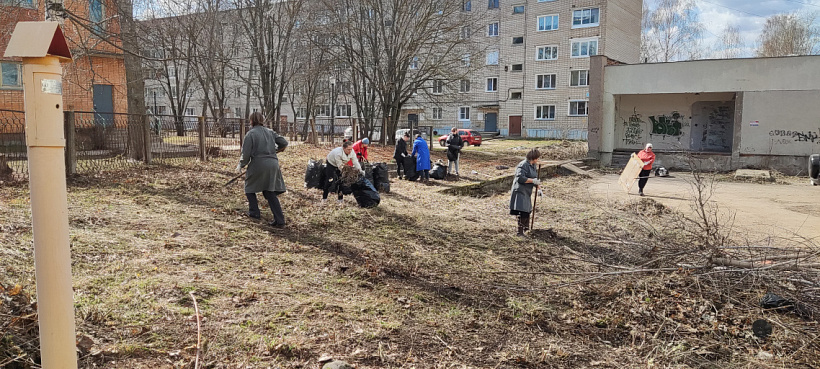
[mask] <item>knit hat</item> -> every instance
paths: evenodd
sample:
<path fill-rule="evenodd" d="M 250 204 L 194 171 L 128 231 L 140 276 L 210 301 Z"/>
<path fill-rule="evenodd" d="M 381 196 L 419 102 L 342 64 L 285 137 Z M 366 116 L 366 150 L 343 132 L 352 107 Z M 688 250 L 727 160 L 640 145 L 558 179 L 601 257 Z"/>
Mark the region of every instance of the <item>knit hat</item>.
<path fill-rule="evenodd" d="M 370 143 L 370 142 L 368 138 L 364 138 L 363 140 L 362 138 L 362 144 L 369 145 Z"/>

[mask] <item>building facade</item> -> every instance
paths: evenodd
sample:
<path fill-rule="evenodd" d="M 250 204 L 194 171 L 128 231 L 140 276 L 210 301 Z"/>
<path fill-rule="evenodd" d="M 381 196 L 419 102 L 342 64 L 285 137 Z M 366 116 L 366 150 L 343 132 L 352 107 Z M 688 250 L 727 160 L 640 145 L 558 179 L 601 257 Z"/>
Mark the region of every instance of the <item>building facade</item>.
<path fill-rule="evenodd" d="M 589 154 L 600 159 L 603 165 L 625 164 L 630 154 L 639 150 L 647 143 L 652 143 L 657 156 L 656 165 L 665 167 L 689 169 L 692 161 L 710 170 L 731 170 L 743 168 L 775 169 L 791 176 L 807 172 L 809 154 L 820 153 L 820 106 L 816 103 L 820 97 L 820 56 L 688 61 L 669 63 L 623 65 L 598 55 L 592 59 Z"/>
<path fill-rule="evenodd" d="M 589 92 L 589 56 L 602 55 L 627 63 L 637 63 L 639 59 L 642 0 L 474 0 L 465 2 L 465 11 L 476 11 L 478 7 L 487 7 L 486 23 L 473 25 L 462 34 L 484 45 L 485 55 L 469 55 L 470 62 L 485 65 L 463 81 L 448 81 L 443 92 L 458 95 L 447 102 L 436 102 L 423 95 L 411 102 L 402 119 L 418 121 L 420 125 L 430 125 L 440 132 L 455 126 L 486 131 L 496 131 L 505 136 L 540 137 L 575 139 L 587 139 Z M 433 82 L 430 87 L 434 92 L 439 89 Z"/>
<path fill-rule="evenodd" d="M 66 11 L 52 9 L 46 11 L 44 3 L 36 0 L 3 0 L 0 8 L 0 55 L 5 52 L 5 48 L 17 22 L 24 21 L 46 21 L 44 14 L 48 14 L 48 20 L 60 23 L 74 59 L 72 63 L 63 65 L 64 70 L 63 98 L 66 112 L 71 110 L 104 113 L 123 113 L 127 112 L 125 72 L 123 62 L 115 4 L 109 0 L 94 0 L 66 1 L 62 3 Z M 23 96 L 21 78 L 21 60 L 17 58 L 1 58 L 2 77 L 0 84 L 0 109 L 23 111 Z M 88 29 L 68 20 L 68 13 L 87 21 Z"/>

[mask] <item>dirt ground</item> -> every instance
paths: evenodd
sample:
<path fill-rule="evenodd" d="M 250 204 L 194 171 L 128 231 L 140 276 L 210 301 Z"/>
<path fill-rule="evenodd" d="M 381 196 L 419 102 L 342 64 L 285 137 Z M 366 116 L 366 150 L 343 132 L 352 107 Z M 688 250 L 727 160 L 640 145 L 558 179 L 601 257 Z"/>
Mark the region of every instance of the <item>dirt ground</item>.
<path fill-rule="evenodd" d="M 820 244 L 820 206 L 815 200 L 820 194 L 820 187 L 811 186 L 807 179 L 789 178 L 778 180 L 782 183 L 761 183 L 720 180 L 716 181 L 710 200 L 728 213 L 734 213 L 734 224 L 737 229 L 736 236 L 744 238 L 753 244 L 766 244 L 769 238 L 805 238 Z M 685 212 L 691 212 L 693 191 L 691 173 L 676 173 L 669 177 L 650 177 L 644 192 L 646 196 L 663 204 L 672 209 Z M 637 182 L 628 195 L 618 183 L 618 174 L 609 174 L 594 178 L 588 188 L 589 192 L 599 198 L 623 201 L 634 200 L 637 195 Z"/>
<path fill-rule="evenodd" d="M 293 145 L 279 157 L 289 191 L 280 197 L 289 226 L 277 230 L 243 216 L 247 208 L 242 183 L 224 185 L 234 174 L 238 154 L 174 166 L 154 166 L 81 175 L 69 179 L 69 218 L 76 320 L 81 368 L 193 368 L 198 357 L 201 368 L 249 369 L 284 368 L 320 369 L 322 357 L 345 360 L 359 369 L 394 368 L 423 369 L 532 368 L 817 368 L 820 363 L 820 330 L 812 309 L 762 309 L 760 299 L 769 291 L 810 304 L 806 296 L 819 290 L 817 273 L 789 268 L 749 271 L 714 266 L 709 260 L 715 256 L 761 260 L 756 249 L 707 246 L 672 210 L 650 198 L 629 197 L 622 201 L 603 202 L 586 192 L 597 181 L 573 176 L 554 176 L 544 181 L 546 195 L 538 200 L 535 229 L 527 238 L 515 238 L 515 219 L 508 214 L 508 193 L 461 196 L 442 194 L 441 190 L 511 173 L 530 147 L 542 147 L 546 160 L 584 157 L 584 143 L 503 140 L 465 149 L 460 177 L 426 184 L 394 180 L 376 209 L 361 209 L 349 195 L 342 206 L 320 204 L 321 191 L 302 187 L 308 158 L 323 158 L 331 147 Z M 38 368 L 34 263 L 27 183 L 0 185 L 0 367 L 19 369 Z M 774 326 L 771 334 L 758 337 L 753 332 L 754 322 L 762 318 Z M 374 162 L 393 156 L 391 147 L 374 147 Z M 202 319 L 202 344 L 197 351 L 197 316 Z M 435 148 L 432 159 L 444 159 L 444 150 Z M 263 219 L 270 222 L 272 214 L 263 207 Z M 197 299 L 199 315 L 194 308 L 191 293 Z"/>

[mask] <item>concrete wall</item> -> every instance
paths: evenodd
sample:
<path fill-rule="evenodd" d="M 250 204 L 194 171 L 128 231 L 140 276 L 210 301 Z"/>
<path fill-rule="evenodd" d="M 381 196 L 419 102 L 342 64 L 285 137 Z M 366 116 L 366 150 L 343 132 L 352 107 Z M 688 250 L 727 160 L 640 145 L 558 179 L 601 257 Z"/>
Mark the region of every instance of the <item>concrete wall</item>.
<path fill-rule="evenodd" d="M 702 141 L 712 142 L 705 137 L 706 133 L 702 128 L 707 125 L 703 112 L 704 108 L 710 111 L 723 107 L 728 107 L 733 111 L 735 93 L 707 93 L 701 94 L 620 95 L 615 97 L 616 110 L 615 115 L 615 149 L 641 149 L 650 141 L 656 150 L 731 151 L 731 145 L 722 150 L 713 147 L 709 150 L 703 149 Z M 732 129 L 730 121 L 728 129 L 730 133 Z"/>
<path fill-rule="evenodd" d="M 791 175 L 805 172 L 808 155 L 820 152 L 820 77 L 820 56 L 749 59 L 711 60 L 671 63 L 624 65 L 612 65 L 611 60 L 598 55 L 591 62 L 589 152 L 605 165 L 612 164 L 615 153 L 640 149 L 647 142 L 653 143 L 661 158 L 675 166 L 686 164 L 673 156 L 672 151 L 698 152 L 723 170 L 742 168 L 772 168 Z"/>

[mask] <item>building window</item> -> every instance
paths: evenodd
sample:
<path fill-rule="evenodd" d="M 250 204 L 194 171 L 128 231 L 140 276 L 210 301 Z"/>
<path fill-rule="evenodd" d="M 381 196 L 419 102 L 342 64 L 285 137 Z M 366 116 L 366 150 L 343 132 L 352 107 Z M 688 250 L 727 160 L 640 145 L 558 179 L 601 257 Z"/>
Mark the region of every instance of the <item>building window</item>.
<path fill-rule="evenodd" d="M 499 8 L 499 0 L 488 0 L 488 9 L 494 9 Z"/>
<path fill-rule="evenodd" d="M 523 71 L 523 64 L 513 64 L 511 70 L 514 72 L 519 72 Z"/>
<path fill-rule="evenodd" d="M 535 120 L 555 120 L 555 105 L 539 105 L 535 107 L 535 117 L 534 115 Z"/>
<path fill-rule="evenodd" d="M 409 67 L 410 69 L 415 70 L 419 68 L 419 58 L 415 56 L 411 59 L 411 61 Z"/>
<path fill-rule="evenodd" d="M 495 50 L 496 51 L 490 51 L 487 53 L 486 60 L 486 64 L 489 65 L 498 65 L 499 63 L 499 51 Z"/>
<path fill-rule="evenodd" d="M 592 8 L 588 9 L 574 10 L 573 13 L 573 19 L 572 28 L 594 27 L 599 25 L 599 8 Z"/>
<path fill-rule="evenodd" d="M 466 121 L 470 120 L 470 107 L 460 107 L 459 110 L 459 120 Z"/>
<path fill-rule="evenodd" d="M 559 27 L 559 15 L 547 15 L 545 16 L 539 16 L 537 24 L 538 28 L 536 29 L 539 31 L 546 31 L 557 30 Z"/>
<path fill-rule="evenodd" d="M 351 105 L 349 104 L 344 104 L 336 106 L 336 117 L 350 117 L 351 115 Z"/>
<path fill-rule="evenodd" d="M 525 10 L 525 6 L 523 5 L 513 6 L 513 14 L 523 14 Z"/>
<path fill-rule="evenodd" d="M 242 112 L 242 108 L 237 107 L 236 109 L 235 107 L 235 113 L 236 117 L 241 118 L 243 117 Z"/>
<path fill-rule="evenodd" d="M 536 76 L 536 89 L 555 89 L 556 85 L 556 74 L 543 74 Z"/>
<path fill-rule="evenodd" d="M 463 54 L 462 57 L 462 63 L 464 67 L 470 67 L 471 64 L 470 59 L 470 54 Z"/>
<path fill-rule="evenodd" d="M 471 11 L 471 1 L 469 0 L 467 0 L 463 2 L 463 10 L 466 11 Z"/>
<path fill-rule="evenodd" d="M 35 8 L 35 5 L 33 0 L 0 0 L 0 5 L 11 6 L 16 6 L 28 8 Z"/>
<path fill-rule="evenodd" d="M 321 104 L 323 105 L 317 105 L 316 108 L 316 114 L 314 114 L 318 117 L 329 117 L 330 115 L 330 106 L 326 104 Z"/>
<path fill-rule="evenodd" d="M 588 116 L 588 102 L 584 100 L 580 100 L 578 101 L 570 101 L 569 106 L 569 116 Z"/>
<path fill-rule="evenodd" d="M 524 37 L 513 37 L 512 40 L 512 44 L 515 45 L 520 45 L 524 43 Z"/>
<path fill-rule="evenodd" d="M 471 35 L 471 31 L 469 26 L 465 26 L 461 28 L 461 39 L 469 39 Z"/>
<path fill-rule="evenodd" d="M 186 108 L 185 111 L 185 115 L 188 116 L 194 116 L 194 108 Z"/>
<path fill-rule="evenodd" d="M 97 33 L 102 33 L 104 28 L 103 24 L 105 17 L 105 8 L 103 4 L 103 0 L 89 0 L 89 20 L 92 24 L 92 29 Z"/>
<path fill-rule="evenodd" d="M 570 86 L 589 86 L 588 75 L 588 70 L 577 70 L 571 72 Z"/>
<path fill-rule="evenodd" d="M 557 0 L 539 0 L 536 2 L 550 2 L 555 1 Z"/>
<path fill-rule="evenodd" d="M 465 93 L 470 91 L 470 80 L 461 80 L 460 83 L 460 92 Z"/>
<path fill-rule="evenodd" d="M 510 100 L 521 100 L 522 98 L 522 92 L 511 92 L 510 96 Z"/>
<path fill-rule="evenodd" d="M 3 62 L 0 65 L 0 69 L 2 73 L 2 77 L 0 80 L 0 88 L 7 89 L 22 89 L 21 72 L 21 64 L 17 63 Z"/>
<path fill-rule="evenodd" d="M 432 85 L 432 93 L 435 94 L 441 94 L 443 93 L 444 81 L 442 80 L 433 80 Z"/>
<path fill-rule="evenodd" d="M 498 79 L 497 77 L 493 77 L 491 78 L 487 78 L 486 88 L 485 92 L 496 92 L 498 89 Z"/>
<path fill-rule="evenodd" d="M 436 107 L 432 109 L 432 119 L 435 120 L 442 120 L 443 118 L 443 109 L 439 107 Z"/>
<path fill-rule="evenodd" d="M 498 36 L 499 34 L 499 22 L 495 22 L 488 25 L 488 27 L 487 36 L 491 37 Z"/>
<path fill-rule="evenodd" d="M 558 56 L 557 50 L 559 46 L 541 46 L 537 48 L 536 57 L 535 59 L 539 61 L 550 60 L 556 60 Z"/>
<path fill-rule="evenodd" d="M 597 55 L 598 41 L 597 39 L 585 39 L 583 40 L 577 40 L 572 42 L 571 47 L 572 52 L 571 53 L 572 57 L 587 57 Z"/>
<path fill-rule="evenodd" d="M 296 113 L 296 118 L 300 118 L 302 119 L 306 118 L 307 114 L 307 108 L 305 107 L 298 107 Z"/>

